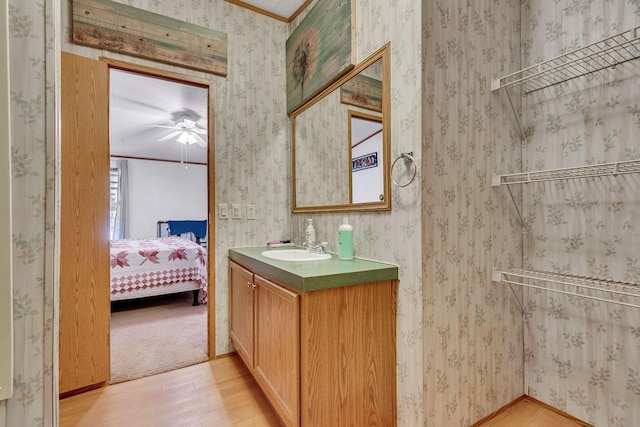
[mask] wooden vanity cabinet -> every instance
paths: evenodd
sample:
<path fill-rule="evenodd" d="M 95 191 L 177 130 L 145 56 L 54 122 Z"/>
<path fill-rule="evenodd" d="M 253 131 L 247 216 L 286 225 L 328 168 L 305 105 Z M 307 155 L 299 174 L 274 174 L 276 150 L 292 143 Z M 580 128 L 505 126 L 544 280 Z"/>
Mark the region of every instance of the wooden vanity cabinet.
<path fill-rule="evenodd" d="M 396 364 L 395 349 L 397 280 L 390 280 L 311 291 L 301 292 L 256 273 L 230 260 L 229 266 L 231 310 L 230 333 L 233 344 L 286 426 L 396 426 Z"/>
<path fill-rule="evenodd" d="M 231 307 L 230 332 L 232 343 L 282 420 L 286 426 L 299 426 L 299 299 L 298 295 L 252 272 L 231 261 L 229 270 Z"/>
<path fill-rule="evenodd" d="M 237 352 L 249 369 L 253 370 L 254 344 L 254 324 L 253 273 L 230 261 L 229 268 L 230 298 L 230 334 L 231 340 Z"/>

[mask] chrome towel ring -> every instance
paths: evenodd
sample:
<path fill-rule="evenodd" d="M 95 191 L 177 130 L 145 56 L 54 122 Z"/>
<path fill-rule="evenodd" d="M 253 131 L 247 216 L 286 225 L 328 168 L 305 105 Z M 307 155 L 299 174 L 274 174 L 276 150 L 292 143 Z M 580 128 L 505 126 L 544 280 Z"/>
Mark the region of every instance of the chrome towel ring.
<path fill-rule="evenodd" d="M 392 164 L 391 169 L 391 176 L 393 184 L 399 187 L 405 187 L 412 183 L 416 176 L 417 172 L 417 165 L 413 156 L 413 152 L 405 152 L 407 153 L 402 153 L 396 158 Z M 413 163 L 413 172 L 411 176 L 407 182 L 403 184 L 399 184 L 393 177 L 393 171 L 396 164 L 400 159 L 403 159 L 405 166 L 409 169 Z"/>

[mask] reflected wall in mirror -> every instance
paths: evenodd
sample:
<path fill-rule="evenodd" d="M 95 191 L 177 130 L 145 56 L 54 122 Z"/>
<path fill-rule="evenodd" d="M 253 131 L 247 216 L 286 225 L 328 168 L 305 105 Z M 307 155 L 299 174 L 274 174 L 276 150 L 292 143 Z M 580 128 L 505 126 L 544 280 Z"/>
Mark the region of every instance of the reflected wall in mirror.
<path fill-rule="evenodd" d="M 389 210 L 391 206 L 390 197 L 389 158 L 390 154 L 389 69 L 390 46 L 386 44 L 383 48 L 354 68 L 354 70 L 292 114 L 293 172 L 293 212 Z"/>
<path fill-rule="evenodd" d="M 381 117 L 350 110 L 349 115 L 349 139 L 351 150 L 351 203 L 356 204 L 384 201 L 384 161 L 380 155 L 382 151 L 382 121 Z"/>

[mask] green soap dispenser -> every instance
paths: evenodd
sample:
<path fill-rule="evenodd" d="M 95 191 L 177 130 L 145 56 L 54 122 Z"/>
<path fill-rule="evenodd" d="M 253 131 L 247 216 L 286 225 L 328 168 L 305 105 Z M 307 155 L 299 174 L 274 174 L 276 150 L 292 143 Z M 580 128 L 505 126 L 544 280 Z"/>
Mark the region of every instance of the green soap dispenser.
<path fill-rule="evenodd" d="M 353 228 L 348 222 L 348 218 L 343 218 L 343 222 L 338 229 L 338 238 L 339 254 L 338 258 L 341 260 L 351 260 L 354 258 L 353 245 Z"/>

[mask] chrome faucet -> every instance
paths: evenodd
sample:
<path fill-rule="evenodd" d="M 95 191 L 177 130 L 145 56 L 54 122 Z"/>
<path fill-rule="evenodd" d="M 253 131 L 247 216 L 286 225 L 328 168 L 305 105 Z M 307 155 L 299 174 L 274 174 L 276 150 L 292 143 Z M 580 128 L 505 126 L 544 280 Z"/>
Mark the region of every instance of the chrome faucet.
<path fill-rule="evenodd" d="M 309 252 L 314 253 L 325 254 L 328 243 L 326 242 L 321 242 L 317 241 L 315 242 L 305 242 L 303 243 L 303 247 L 307 249 Z"/>

